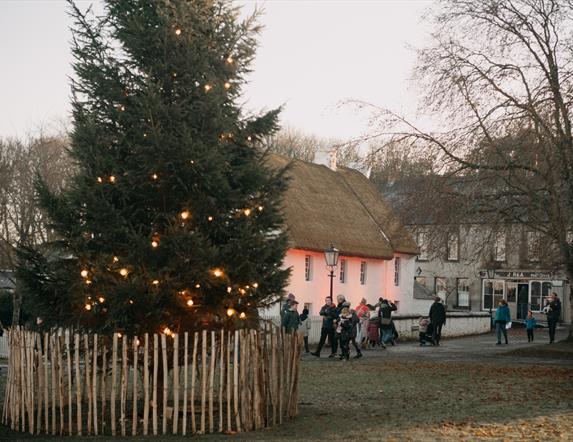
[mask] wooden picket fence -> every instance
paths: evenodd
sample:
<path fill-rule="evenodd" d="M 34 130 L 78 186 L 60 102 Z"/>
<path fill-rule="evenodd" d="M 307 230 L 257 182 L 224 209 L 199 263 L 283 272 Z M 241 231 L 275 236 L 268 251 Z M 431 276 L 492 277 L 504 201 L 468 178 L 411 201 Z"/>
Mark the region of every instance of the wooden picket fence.
<path fill-rule="evenodd" d="M 9 362 L 2 421 L 14 430 L 35 434 L 70 435 L 120 435 L 233 433 L 270 427 L 298 415 L 298 381 L 301 344 L 298 334 L 290 335 L 269 323 L 258 329 L 203 331 L 170 336 L 154 334 L 135 337 L 75 333 L 68 330 L 42 334 L 15 327 L 8 331 Z"/>

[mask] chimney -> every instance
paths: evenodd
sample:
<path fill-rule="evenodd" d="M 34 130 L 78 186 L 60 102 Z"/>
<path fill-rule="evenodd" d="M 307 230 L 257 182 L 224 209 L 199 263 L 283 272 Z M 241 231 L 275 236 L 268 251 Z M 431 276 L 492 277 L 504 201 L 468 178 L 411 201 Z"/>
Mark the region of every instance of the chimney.
<path fill-rule="evenodd" d="M 334 171 L 337 171 L 337 149 L 335 148 L 331 150 L 329 154 L 330 156 L 330 169 Z"/>

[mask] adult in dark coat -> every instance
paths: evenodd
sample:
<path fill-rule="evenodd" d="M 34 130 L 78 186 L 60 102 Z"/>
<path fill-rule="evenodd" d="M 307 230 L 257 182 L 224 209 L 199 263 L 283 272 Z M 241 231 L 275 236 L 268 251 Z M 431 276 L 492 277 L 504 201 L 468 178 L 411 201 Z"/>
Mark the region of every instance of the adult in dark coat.
<path fill-rule="evenodd" d="M 439 346 L 439 344 L 441 337 L 442 326 L 446 323 L 446 311 L 445 307 L 441 302 L 441 297 L 436 296 L 432 305 L 430 309 L 429 314 L 430 321 L 433 327 L 433 331 L 432 338 L 435 344 Z"/>
<path fill-rule="evenodd" d="M 321 309 L 319 314 L 323 319 L 319 343 L 316 351 L 310 353 L 314 356 L 320 357 L 320 353 L 322 348 L 325 343 L 327 336 L 331 344 L 331 353 L 330 357 L 335 357 L 337 350 L 337 343 L 335 336 L 334 320 L 338 318 L 338 314 L 336 306 L 332 302 L 332 298 L 328 297 L 325 300 L 325 304 Z"/>
<path fill-rule="evenodd" d="M 381 343 L 384 344 L 392 342 L 394 338 L 393 337 L 392 312 L 397 310 L 397 306 L 389 300 L 382 299 L 380 305 L 379 311 L 381 338 Z"/>
<path fill-rule="evenodd" d="M 548 324 L 549 332 L 550 343 L 554 343 L 555 337 L 556 327 L 558 322 L 560 318 L 561 310 L 561 303 L 559 299 L 555 293 L 552 293 L 549 297 L 549 302 L 547 312 L 547 320 Z"/>

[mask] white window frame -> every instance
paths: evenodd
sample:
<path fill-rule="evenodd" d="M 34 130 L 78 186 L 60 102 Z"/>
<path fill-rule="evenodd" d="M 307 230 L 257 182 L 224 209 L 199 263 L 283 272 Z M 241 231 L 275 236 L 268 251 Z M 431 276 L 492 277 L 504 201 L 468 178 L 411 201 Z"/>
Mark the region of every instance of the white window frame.
<path fill-rule="evenodd" d="M 506 232 L 499 231 L 495 233 L 494 246 L 494 262 L 506 262 L 506 240 L 507 242 Z"/>
<path fill-rule="evenodd" d="M 460 236 L 458 232 L 449 232 L 447 239 L 447 255 L 446 257 L 448 261 L 459 261 Z"/>
<path fill-rule="evenodd" d="M 439 277 L 439 276 L 434 278 L 434 290 L 437 296 L 441 297 L 444 302 L 447 295 L 447 278 L 445 277 Z M 443 281 L 443 290 L 438 291 L 438 280 Z"/>
<path fill-rule="evenodd" d="M 470 307 L 470 278 L 465 277 L 461 277 L 456 279 L 457 297 L 457 307 Z M 460 281 L 466 281 L 465 286 L 466 290 L 460 290 Z"/>
<path fill-rule="evenodd" d="M 395 286 L 399 286 L 400 282 L 400 269 L 401 261 L 400 257 L 395 257 L 394 264 L 394 284 Z"/>
<path fill-rule="evenodd" d="M 416 234 L 416 242 L 419 249 L 419 254 L 417 257 L 417 261 L 428 261 L 428 233 L 425 231 L 418 231 Z"/>
<path fill-rule="evenodd" d="M 312 256 L 310 255 L 305 255 L 305 281 L 311 281 L 312 279 Z"/>
<path fill-rule="evenodd" d="M 341 259 L 340 262 L 340 267 L 339 280 L 342 284 L 346 283 L 347 277 L 346 272 L 347 274 L 347 260 L 345 259 Z"/>
<path fill-rule="evenodd" d="M 367 276 L 367 262 L 365 261 L 361 261 L 360 266 L 360 283 L 361 285 L 365 285 L 366 284 Z"/>
<path fill-rule="evenodd" d="M 492 283 L 492 293 L 491 295 L 492 299 L 491 310 L 495 310 L 500 299 L 506 299 L 506 287 L 505 280 L 499 279 L 484 279 L 482 285 L 482 309 L 488 311 L 491 309 L 485 306 L 485 296 L 486 286 L 488 283 Z M 500 298 L 499 288 L 501 288 L 501 296 Z M 498 290 L 496 294 L 496 285 Z"/>
<path fill-rule="evenodd" d="M 540 232 L 532 230 L 527 232 L 527 258 L 529 262 L 540 262 L 541 246 L 541 237 Z"/>
<path fill-rule="evenodd" d="M 542 312 L 544 307 L 548 301 L 548 297 L 551 293 L 553 288 L 551 281 L 531 280 L 529 283 L 529 309 L 533 312 Z M 539 300 L 535 303 L 538 308 L 534 308 L 533 302 L 534 300 L 533 291 L 533 286 L 539 284 L 539 294 L 535 297 Z"/>

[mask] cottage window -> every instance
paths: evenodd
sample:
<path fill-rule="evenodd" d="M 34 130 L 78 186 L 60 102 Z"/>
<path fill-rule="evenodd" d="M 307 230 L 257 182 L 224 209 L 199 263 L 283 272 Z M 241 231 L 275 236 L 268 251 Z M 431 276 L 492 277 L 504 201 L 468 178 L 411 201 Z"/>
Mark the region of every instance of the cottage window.
<path fill-rule="evenodd" d="M 504 295 L 505 285 L 503 280 L 484 280 L 483 289 L 483 308 L 488 310 L 491 309 L 496 309 L 498 304 L 500 300 L 504 299 Z"/>
<path fill-rule="evenodd" d="M 470 282 L 469 278 L 458 278 L 457 281 L 457 297 L 458 295 L 457 304 L 460 307 L 470 307 L 469 300 L 469 286 Z"/>
<path fill-rule="evenodd" d="M 339 277 L 340 283 L 345 283 L 346 281 L 347 262 L 346 259 L 341 259 L 340 264 L 340 272 Z"/>
<path fill-rule="evenodd" d="M 395 286 L 399 286 L 400 278 L 400 257 L 395 257 L 394 264 L 394 284 Z"/>
<path fill-rule="evenodd" d="M 505 232 L 496 232 L 495 236 L 494 247 L 494 261 L 499 262 L 504 262 L 506 259 L 506 236 Z"/>
<path fill-rule="evenodd" d="M 416 240 L 419 251 L 418 260 L 423 261 L 428 260 L 428 236 L 427 232 L 423 231 L 419 231 L 416 235 Z"/>
<path fill-rule="evenodd" d="M 447 260 L 453 261 L 457 261 L 459 258 L 459 235 L 456 231 L 456 233 L 452 233 L 448 234 L 447 249 Z"/>
<path fill-rule="evenodd" d="M 305 259 L 305 280 L 307 281 L 311 281 L 312 277 L 312 256 L 306 254 Z"/>
<path fill-rule="evenodd" d="M 435 280 L 435 289 L 436 295 L 440 297 L 444 300 L 446 299 L 447 291 L 447 285 L 446 278 L 442 277 L 436 277 Z"/>
<path fill-rule="evenodd" d="M 425 276 L 419 276 L 415 277 L 415 282 L 416 282 L 422 286 L 427 287 L 427 280 Z"/>
<path fill-rule="evenodd" d="M 365 261 L 362 261 L 360 265 L 360 283 L 361 285 L 365 285 L 366 284 L 366 280 L 367 264 Z"/>
<path fill-rule="evenodd" d="M 539 262 L 540 259 L 541 243 L 540 233 L 536 231 L 527 231 L 527 246 L 528 258 L 529 262 Z"/>

